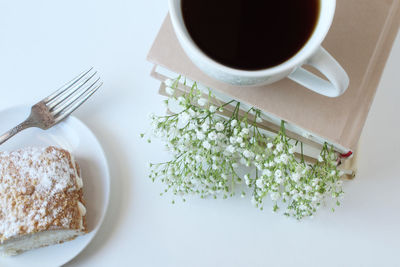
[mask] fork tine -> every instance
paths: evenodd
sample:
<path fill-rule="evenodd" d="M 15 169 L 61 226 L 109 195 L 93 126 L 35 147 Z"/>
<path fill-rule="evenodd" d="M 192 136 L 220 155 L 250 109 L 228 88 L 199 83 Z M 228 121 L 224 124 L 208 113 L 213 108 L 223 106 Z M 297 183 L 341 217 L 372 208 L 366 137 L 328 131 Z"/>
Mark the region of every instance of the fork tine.
<path fill-rule="evenodd" d="M 81 86 L 81 90 L 76 90 L 76 93 L 71 97 L 64 98 L 61 103 L 52 109 L 50 109 L 50 110 L 54 117 L 55 116 L 63 110 L 73 103 L 82 96 L 94 86 L 100 79 L 100 77 L 98 77 L 95 81 L 86 86 L 85 87 Z"/>
<path fill-rule="evenodd" d="M 81 94 L 75 99 L 65 106 L 55 114 L 54 115 L 56 118 L 56 122 L 58 122 L 62 120 L 73 112 L 92 96 L 103 84 L 103 82 L 97 83 L 98 82 L 100 78 L 99 78 L 91 85 Z"/>
<path fill-rule="evenodd" d="M 44 99 L 42 100 L 46 103 L 52 100 L 57 97 L 61 94 L 63 93 L 78 82 L 81 78 L 88 74 L 93 68 L 92 66 L 89 70 L 83 72 L 73 79 L 65 84 L 60 88 L 56 91 Z"/>
<path fill-rule="evenodd" d="M 75 85 L 71 87 L 49 102 L 47 102 L 46 106 L 51 110 L 55 109 L 58 106 L 69 100 L 71 97 L 73 95 L 86 85 L 97 73 L 97 71 L 94 72 L 94 73 L 87 77 L 83 78 Z"/>

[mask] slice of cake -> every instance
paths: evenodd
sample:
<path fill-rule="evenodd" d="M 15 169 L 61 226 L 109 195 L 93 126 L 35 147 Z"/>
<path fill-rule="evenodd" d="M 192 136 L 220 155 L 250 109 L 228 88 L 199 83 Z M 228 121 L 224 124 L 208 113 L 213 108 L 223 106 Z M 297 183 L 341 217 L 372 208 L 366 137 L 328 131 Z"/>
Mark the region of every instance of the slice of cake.
<path fill-rule="evenodd" d="M 85 217 L 86 209 L 84 205 L 82 188 L 83 184 L 81 179 L 79 166 L 68 151 L 54 147 L 45 148 L 28 148 L 10 152 L 0 152 L 0 254 L 7 255 L 15 255 L 36 248 L 64 242 L 75 238 L 87 232 Z"/>

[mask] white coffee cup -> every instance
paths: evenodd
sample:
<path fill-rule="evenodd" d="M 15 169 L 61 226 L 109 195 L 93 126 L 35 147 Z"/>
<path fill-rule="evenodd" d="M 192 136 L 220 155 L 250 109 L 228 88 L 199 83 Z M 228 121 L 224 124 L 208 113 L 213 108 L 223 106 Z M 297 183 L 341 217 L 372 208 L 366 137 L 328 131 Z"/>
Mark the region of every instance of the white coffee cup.
<path fill-rule="evenodd" d="M 208 75 L 221 81 L 235 85 L 248 86 L 270 84 L 280 80 L 286 77 L 317 93 L 331 97 L 335 97 L 339 96 L 345 92 L 349 85 L 349 78 L 346 72 L 340 65 L 321 45 L 329 30 L 334 16 L 336 5 L 336 0 L 320 0 L 320 14 L 314 32 L 310 38 L 300 51 L 290 59 L 276 66 L 261 70 L 252 71 L 240 70 L 225 66 L 215 61 L 200 50 L 194 42 L 186 28 L 184 23 L 181 6 L 181 0 L 169 0 L 169 7 L 170 15 L 175 32 L 182 47 L 192 62 Z M 301 65 L 309 65 L 313 67 L 323 74 L 327 79 L 323 79 L 304 69 Z"/>

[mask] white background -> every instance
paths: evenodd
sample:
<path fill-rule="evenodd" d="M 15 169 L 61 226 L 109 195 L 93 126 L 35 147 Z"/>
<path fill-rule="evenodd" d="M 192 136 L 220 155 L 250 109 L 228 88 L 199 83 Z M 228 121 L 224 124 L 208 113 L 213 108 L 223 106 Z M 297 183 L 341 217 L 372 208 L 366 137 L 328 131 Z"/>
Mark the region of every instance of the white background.
<path fill-rule="evenodd" d="M 314 219 L 300 222 L 271 213 L 268 207 L 262 212 L 252 207 L 250 201 L 237 197 L 227 200 L 202 200 L 195 198 L 185 203 L 170 204 L 170 198 L 158 196 L 164 186 L 148 180 L 148 162 L 166 160 L 168 156 L 159 142 L 148 144 L 138 136 L 149 127 L 147 116 L 150 112 L 163 113 L 161 97 L 157 96 L 158 82 L 148 76 L 152 66 L 144 59 L 167 12 L 167 2 L 159 0 L 69 1 L 15 1 L 0 0 L 0 108 L 25 103 L 34 103 L 89 66 L 95 66 L 100 72 L 105 84 L 97 94 L 76 113 L 96 134 L 103 145 L 109 161 L 112 179 L 110 207 L 103 226 L 91 245 L 67 266 L 256 266 L 399 266 L 400 236 L 400 128 L 399 124 L 400 76 L 400 37 L 398 37 L 387 65 L 363 133 L 359 159 L 359 174 L 355 180 L 345 183 L 346 197 L 335 213 L 322 209 Z"/>

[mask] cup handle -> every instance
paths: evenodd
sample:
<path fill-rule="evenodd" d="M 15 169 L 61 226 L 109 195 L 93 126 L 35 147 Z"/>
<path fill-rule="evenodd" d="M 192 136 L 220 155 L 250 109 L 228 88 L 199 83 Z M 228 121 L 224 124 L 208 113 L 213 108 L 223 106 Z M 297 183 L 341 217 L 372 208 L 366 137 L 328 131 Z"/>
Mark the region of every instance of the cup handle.
<path fill-rule="evenodd" d="M 349 78 L 346 72 L 341 66 L 323 47 L 319 47 L 317 51 L 305 64 L 313 67 L 322 73 L 328 80 L 323 79 L 301 67 L 298 68 L 288 76 L 292 80 L 317 93 L 330 97 L 337 97 L 341 95 L 345 92 L 349 85 Z"/>

